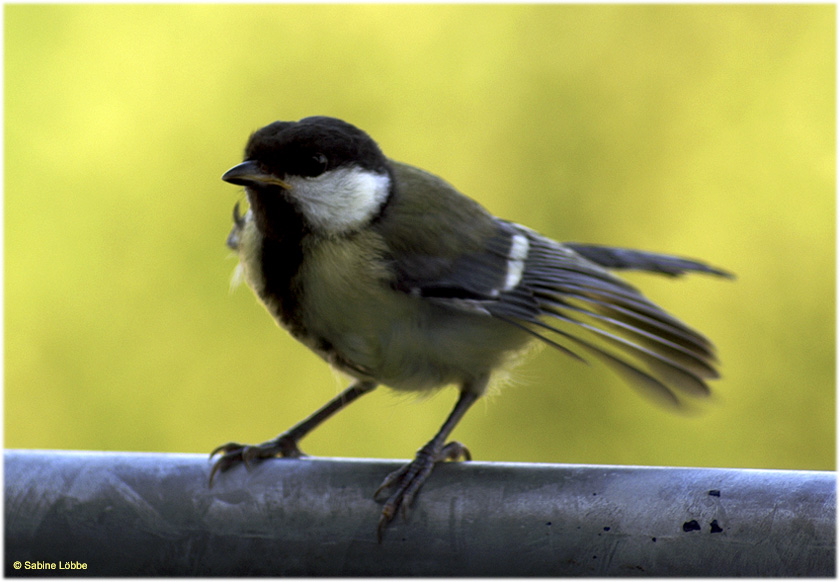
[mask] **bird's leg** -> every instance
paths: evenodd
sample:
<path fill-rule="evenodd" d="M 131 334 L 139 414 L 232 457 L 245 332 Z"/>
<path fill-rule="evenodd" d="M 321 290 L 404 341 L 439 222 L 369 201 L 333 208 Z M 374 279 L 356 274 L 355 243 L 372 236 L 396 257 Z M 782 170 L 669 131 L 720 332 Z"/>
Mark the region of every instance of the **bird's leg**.
<path fill-rule="evenodd" d="M 385 489 L 395 487 L 394 491 L 385 503 L 378 523 L 377 534 L 380 543 L 385 529 L 401 506 L 404 517 L 407 513 L 407 508 L 423 484 L 429 477 L 436 463 L 447 460 L 457 460 L 462 457 L 466 460 L 471 460 L 470 453 L 464 445 L 455 441 L 444 444 L 446 439 L 470 407 L 478 398 L 481 391 L 474 391 L 465 386 L 453 410 L 436 435 L 418 451 L 414 460 L 387 476 L 374 494 L 375 498 Z"/>
<path fill-rule="evenodd" d="M 297 458 L 304 455 L 297 446 L 298 441 L 328 418 L 361 396 L 373 390 L 377 384 L 369 381 L 358 381 L 345 390 L 314 413 L 302 421 L 273 439 L 258 445 L 245 445 L 233 442 L 222 445 L 212 451 L 211 458 L 217 454 L 222 453 L 220 457 L 213 466 L 209 479 L 210 487 L 216 473 L 225 471 L 242 462 L 247 466 L 254 462 L 276 457 L 286 457 Z"/>

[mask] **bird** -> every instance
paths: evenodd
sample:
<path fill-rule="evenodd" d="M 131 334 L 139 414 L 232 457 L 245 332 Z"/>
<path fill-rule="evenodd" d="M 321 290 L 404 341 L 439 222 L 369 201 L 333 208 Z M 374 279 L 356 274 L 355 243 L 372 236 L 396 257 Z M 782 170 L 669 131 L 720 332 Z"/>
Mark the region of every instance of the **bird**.
<path fill-rule="evenodd" d="M 390 159 L 367 133 L 342 119 L 314 115 L 297 121 L 276 121 L 250 134 L 242 161 L 223 174 L 224 182 L 244 187 L 249 209 L 244 214 L 236 203 L 227 246 L 238 255 L 241 275 L 279 325 L 333 367 L 353 379 L 351 385 L 313 414 L 269 441 L 253 446 L 230 441 L 216 448 L 209 480 L 239 464 L 249 466 L 269 458 L 304 456 L 297 443 L 326 419 L 380 385 L 402 393 L 425 393 L 454 384 L 459 398 L 438 432 L 403 466 L 386 476 L 373 498 L 387 494 L 375 529 L 379 540 L 399 510 L 404 516 L 438 462 L 472 459 L 467 446 L 447 438 L 472 405 L 537 343 L 577 360 L 599 360 L 630 384 L 675 407 L 687 399 L 710 395 L 709 381 L 719 378 L 717 355 L 711 341 L 649 300 L 611 271 L 638 270 L 674 277 L 692 272 L 729 278 L 733 274 L 697 260 L 658 253 L 582 243 L 560 243 L 519 224 L 496 217 L 441 178 L 422 169 Z"/>

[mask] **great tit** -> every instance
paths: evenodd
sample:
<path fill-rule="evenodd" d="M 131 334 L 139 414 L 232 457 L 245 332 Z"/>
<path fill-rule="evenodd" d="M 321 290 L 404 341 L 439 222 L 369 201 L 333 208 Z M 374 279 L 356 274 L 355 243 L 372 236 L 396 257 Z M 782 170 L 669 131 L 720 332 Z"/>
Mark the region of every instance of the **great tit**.
<path fill-rule="evenodd" d="M 386 157 L 372 138 L 349 122 L 318 115 L 295 122 L 275 122 L 251 134 L 243 161 L 222 175 L 224 181 L 245 187 L 249 208 L 243 216 L 236 205 L 228 246 L 237 252 L 244 277 L 277 323 L 334 367 L 356 381 L 318 411 L 274 439 L 258 445 L 222 444 L 210 456 L 221 453 L 209 478 L 236 465 L 276 457 L 299 457 L 298 441 L 335 412 L 381 384 L 398 391 L 426 391 L 457 384 L 460 398 L 436 435 L 416 453 L 415 459 L 387 477 L 373 496 L 389 490 L 377 527 L 378 538 L 397 510 L 407 508 L 437 462 L 471 457 L 460 442 L 445 442 L 455 426 L 491 383 L 537 340 L 581 361 L 586 356 L 598 359 L 633 384 L 676 405 L 682 395 L 702 397 L 710 393 L 706 381 L 718 377 L 714 349 L 709 340 L 645 298 L 637 289 L 606 270 L 634 269 L 674 276 L 692 271 L 729 277 L 729 273 L 694 260 L 654 253 L 584 244 L 555 242 L 526 227 L 497 218 L 436 175 Z"/>

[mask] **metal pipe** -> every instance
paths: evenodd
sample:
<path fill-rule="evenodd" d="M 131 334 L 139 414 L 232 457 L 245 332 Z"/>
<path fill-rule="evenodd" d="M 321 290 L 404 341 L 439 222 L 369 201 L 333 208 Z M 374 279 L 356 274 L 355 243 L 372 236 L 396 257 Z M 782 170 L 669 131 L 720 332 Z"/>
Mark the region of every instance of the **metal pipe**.
<path fill-rule="evenodd" d="M 212 490 L 206 485 L 211 463 L 204 455 L 12 450 L 5 451 L 5 575 L 43 575 L 50 564 L 60 573 L 93 576 L 381 576 L 835 576 L 835 476 L 832 472 L 463 462 L 439 466 L 418 497 L 405 522 L 398 517 L 377 544 L 376 525 L 381 505 L 371 495 L 384 477 L 402 463 L 397 461 L 313 458 L 268 460 L 248 470 L 241 466 L 218 476 Z"/>

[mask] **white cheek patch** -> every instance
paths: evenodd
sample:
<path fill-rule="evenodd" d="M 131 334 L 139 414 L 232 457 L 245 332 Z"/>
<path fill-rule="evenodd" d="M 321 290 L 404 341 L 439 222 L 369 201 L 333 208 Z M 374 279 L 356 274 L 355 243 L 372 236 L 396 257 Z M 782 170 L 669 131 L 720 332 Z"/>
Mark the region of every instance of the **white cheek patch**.
<path fill-rule="evenodd" d="M 297 201 L 301 212 L 313 227 L 330 234 L 337 234 L 351 230 L 364 224 L 379 212 L 389 193 L 391 181 L 387 174 L 379 174 L 356 167 L 334 169 L 314 178 L 290 176 L 286 180 L 291 187 L 290 196 Z"/>
<path fill-rule="evenodd" d="M 530 245 L 526 236 L 522 234 L 516 234 L 513 238 L 508 256 L 507 267 L 507 272 L 505 280 L 504 290 L 508 291 L 516 287 L 521 281 L 525 265 L 525 260 L 527 257 Z"/>

